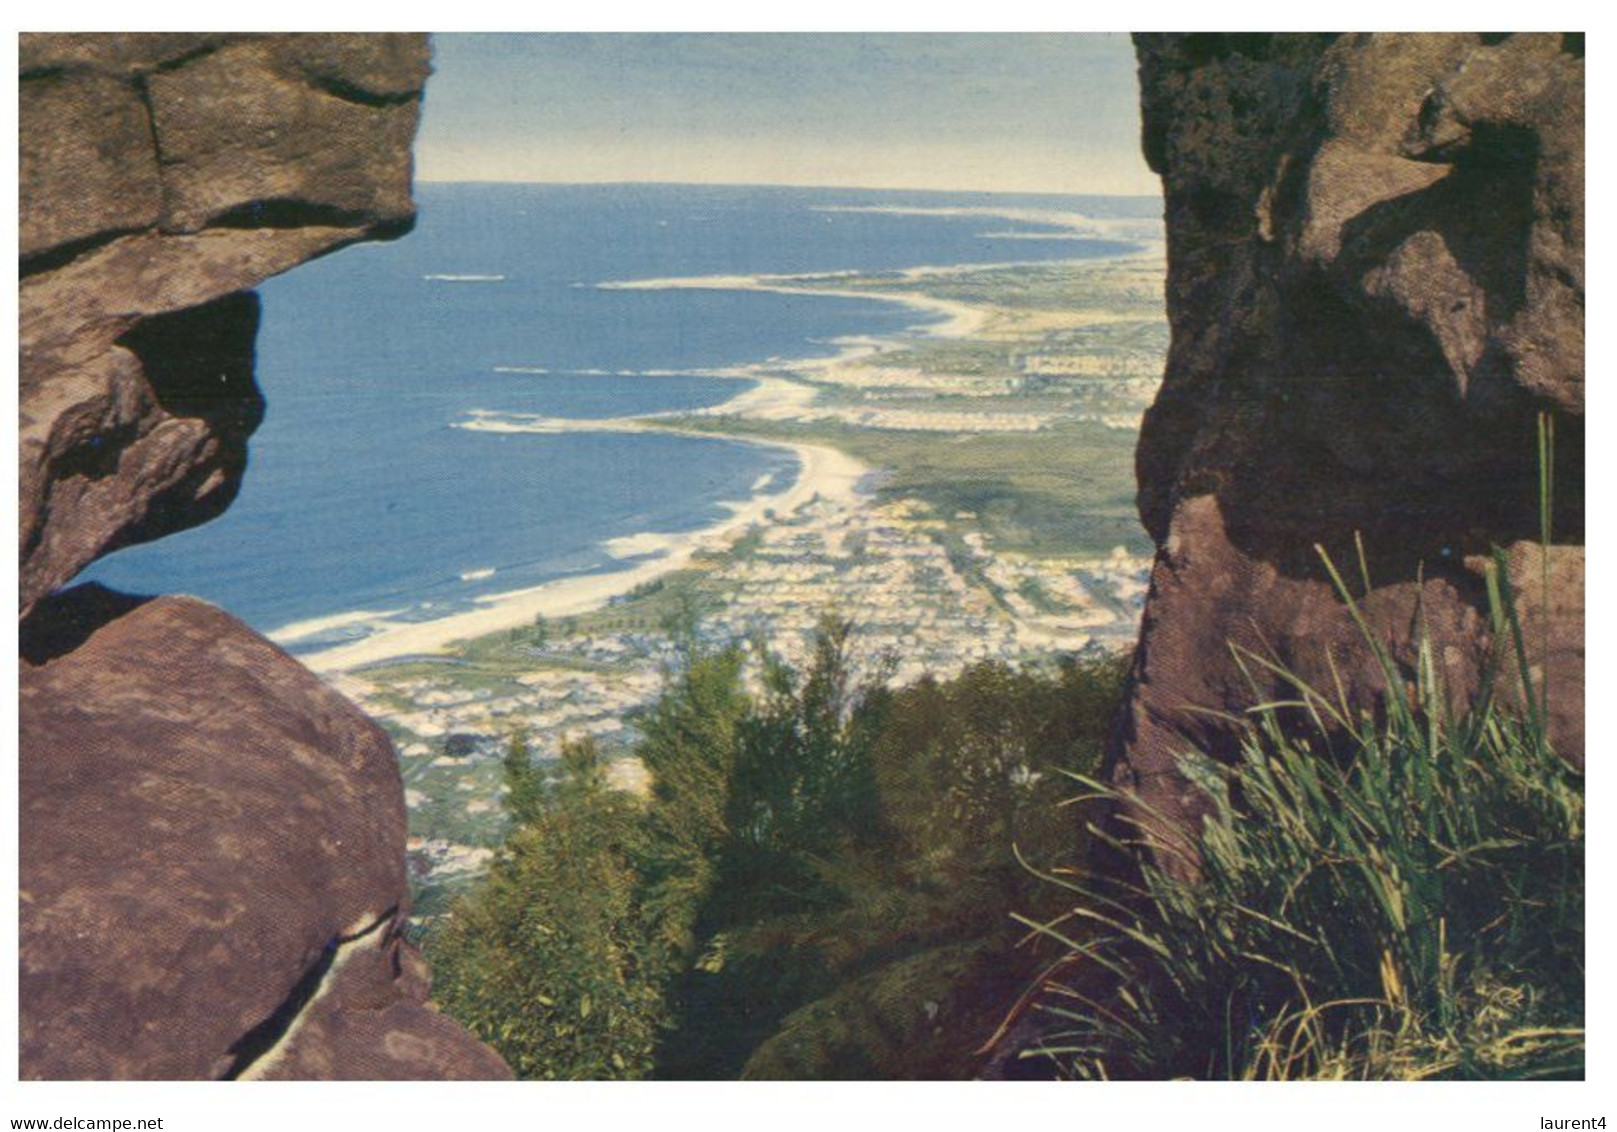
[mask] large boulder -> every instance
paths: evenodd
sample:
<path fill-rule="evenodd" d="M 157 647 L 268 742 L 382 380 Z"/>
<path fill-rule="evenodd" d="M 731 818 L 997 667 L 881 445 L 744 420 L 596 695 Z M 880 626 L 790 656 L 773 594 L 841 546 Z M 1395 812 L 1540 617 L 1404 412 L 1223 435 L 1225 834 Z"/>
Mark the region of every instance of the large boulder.
<path fill-rule="evenodd" d="M 498 1076 L 500 1061 L 424 1005 L 426 983 L 397 931 L 409 904 L 404 862 L 405 813 L 395 754 L 381 729 L 302 666 L 227 614 L 190 598 L 122 599 L 96 587 L 82 587 L 40 606 L 27 628 L 20 684 L 21 1065 L 27 1078 L 215 1078 L 285 1070 L 316 1029 L 383 1030 L 307 1068 L 318 1076 Z M 358 980 L 368 985 L 364 996 L 324 993 Z"/>
<path fill-rule="evenodd" d="M 1286 691 L 1283 681 L 1237 658 L 1239 648 L 1280 663 L 1317 688 L 1342 689 L 1356 706 L 1374 708 L 1389 689 L 1322 561 L 1327 556 L 1350 582 L 1376 638 L 1413 674 L 1415 642 L 1425 633 L 1457 703 L 1477 693 L 1491 640 L 1484 570 L 1500 549 L 1521 608 L 1534 678 L 1547 689 L 1551 740 L 1566 758 L 1583 760 L 1583 63 L 1581 37 L 1553 35 L 1401 34 L 1390 35 L 1150 34 L 1137 36 L 1146 157 L 1164 181 L 1169 249 L 1168 307 L 1173 336 L 1163 387 L 1143 426 L 1138 455 L 1141 517 L 1159 547 L 1125 716 L 1112 752 L 1116 780 L 1138 791 L 1160 833 L 1183 835 L 1199 814 L 1200 797 L 1178 770 L 1183 750 L 1228 754 L 1237 732 L 1220 716 Z M 1554 423 L 1553 514 L 1540 508 L 1539 417 Z"/>

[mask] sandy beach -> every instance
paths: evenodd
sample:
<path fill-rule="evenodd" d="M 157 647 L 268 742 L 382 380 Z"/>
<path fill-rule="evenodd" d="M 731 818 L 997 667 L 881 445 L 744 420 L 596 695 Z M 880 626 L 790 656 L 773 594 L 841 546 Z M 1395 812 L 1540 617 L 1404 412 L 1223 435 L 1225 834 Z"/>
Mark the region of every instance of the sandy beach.
<path fill-rule="evenodd" d="M 685 566 L 698 551 L 722 549 L 755 523 L 792 514 L 815 497 L 851 503 L 869 467 L 834 448 L 726 435 L 725 440 L 790 450 L 799 458 L 800 469 L 791 486 L 776 492 L 758 491 L 746 503 L 730 505 L 732 513 L 708 528 L 682 533 L 645 532 L 610 541 L 604 548 L 616 558 L 639 559 L 624 569 L 561 579 L 533 587 L 475 598 L 476 608 L 426 621 L 397 621 L 385 614 L 348 613 L 297 623 L 269 635 L 285 645 L 334 629 L 362 625 L 372 630 L 364 638 L 302 655 L 300 659 L 317 673 L 334 674 L 400 657 L 441 652 L 457 642 L 551 618 L 574 616 L 596 610 L 625 593 Z M 730 289 L 841 296 L 892 302 L 942 318 L 913 332 L 933 337 L 966 337 L 978 332 L 992 315 L 981 308 L 916 294 L 802 286 L 802 278 L 759 275 L 650 279 L 598 284 L 605 289 Z M 773 418 L 801 413 L 817 395 L 813 387 L 760 372 L 785 368 L 806 372 L 842 364 L 891 349 L 890 340 L 860 337 L 841 340 L 835 356 L 739 367 L 715 373 L 752 383 L 733 398 L 697 413 Z M 713 438 L 709 433 L 687 432 L 655 422 L 662 415 L 586 420 L 474 411 L 453 427 L 474 431 L 532 433 L 660 431 Z M 942 269 L 916 268 L 921 275 Z M 838 273 L 812 277 L 834 279 Z"/>
<path fill-rule="evenodd" d="M 279 628 L 269 634 L 270 638 L 283 646 L 340 629 L 388 619 L 397 615 L 403 610 L 357 610 L 295 622 Z"/>
<path fill-rule="evenodd" d="M 618 556 L 648 557 L 627 569 L 558 580 L 542 585 L 476 599 L 478 608 L 425 622 L 399 622 L 383 618 L 372 622 L 375 631 L 364 639 L 301 656 L 301 661 L 319 673 L 335 673 L 403 656 L 440 652 L 455 642 L 532 623 L 538 617 L 570 617 L 595 610 L 632 589 L 685 566 L 699 550 L 723 548 L 756 522 L 793 513 L 816 497 L 851 503 L 857 497 L 857 485 L 870 469 L 838 450 L 816 445 L 774 443 L 735 437 L 736 442 L 762 444 L 791 449 L 798 457 L 801 467 L 791 486 L 779 492 L 759 492 L 744 504 L 732 505 L 732 513 L 714 525 L 691 532 L 667 534 L 649 532 L 614 541 L 607 549 Z M 525 426 L 521 420 L 497 421 L 484 418 L 460 426 L 498 431 L 560 431 L 540 422 Z M 621 422 L 573 421 L 576 430 L 646 427 L 629 418 Z M 295 627 L 310 636 L 309 622 Z M 344 615 L 344 623 L 353 623 L 353 615 Z"/>
<path fill-rule="evenodd" d="M 940 322 L 916 328 L 915 333 L 936 337 L 953 338 L 968 337 L 977 332 L 991 317 L 990 312 L 966 303 L 904 292 L 802 285 L 805 279 L 822 283 L 855 273 L 841 272 L 797 275 L 759 275 L 674 277 L 601 283 L 597 287 L 608 290 L 732 290 L 849 298 L 897 303 L 917 311 L 941 316 Z M 904 278 L 917 278 L 948 269 L 922 267 L 893 273 Z"/>

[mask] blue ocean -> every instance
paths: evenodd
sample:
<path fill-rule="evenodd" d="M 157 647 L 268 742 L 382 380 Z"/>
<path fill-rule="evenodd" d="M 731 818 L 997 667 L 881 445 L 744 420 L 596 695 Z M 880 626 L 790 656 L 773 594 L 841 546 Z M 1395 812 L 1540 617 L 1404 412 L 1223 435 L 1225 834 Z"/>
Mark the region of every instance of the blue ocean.
<path fill-rule="evenodd" d="M 710 186 L 419 185 L 417 228 L 399 242 L 356 246 L 265 283 L 256 370 L 268 403 L 239 498 L 222 517 L 202 527 L 117 553 L 94 566 L 85 576 L 126 591 L 190 593 L 218 604 L 264 632 L 357 610 L 404 610 L 407 617 L 432 617 L 464 607 L 473 598 L 618 565 L 601 547 L 608 540 L 645 531 L 680 532 L 712 524 L 765 480 L 778 485 L 798 471 L 791 453 L 715 439 L 641 434 L 502 434 L 453 428 L 473 410 L 594 418 L 711 406 L 733 397 L 745 384 L 709 373 L 760 362 L 834 354 L 837 338 L 899 333 L 925 316 L 881 301 L 752 292 L 598 289 L 599 282 L 688 276 L 902 269 L 913 266 L 1069 259 L 1130 251 L 1117 240 L 1081 239 L 1048 224 L 966 211 L 983 208 L 1077 212 L 1097 218 L 1150 218 L 1161 213 L 1156 199 Z"/>

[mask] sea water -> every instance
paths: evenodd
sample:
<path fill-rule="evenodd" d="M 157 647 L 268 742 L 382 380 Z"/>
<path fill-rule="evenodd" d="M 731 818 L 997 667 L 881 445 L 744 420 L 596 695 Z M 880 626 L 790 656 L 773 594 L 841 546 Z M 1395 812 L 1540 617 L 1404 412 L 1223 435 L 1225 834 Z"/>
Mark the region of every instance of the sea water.
<path fill-rule="evenodd" d="M 798 471 L 791 452 L 715 439 L 641 433 L 494 434 L 453 427 L 477 410 L 588 419 L 713 406 L 746 389 L 746 382 L 712 374 L 764 362 L 835 354 L 843 337 L 891 335 L 925 322 L 928 316 L 884 301 L 740 291 L 601 289 L 597 284 L 649 278 L 898 269 L 919 266 L 1082 258 L 1130 251 L 1117 239 L 1087 238 L 1020 214 L 1057 211 L 1121 220 L 1159 215 L 1155 199 L 666 185 L 419 185 L 417 228 L 397 242 L 357 246 L 265 282 L 256 371 L 268 405 L 240 495 L 225 514 L 207 525 L 109 556 L 84 576 L 127 591 L 188 593 L 216 603 L 266 632 L 359 610 L 425 619 L 464 609 L 474 598 L 618 566 L 603 544 L 638 532 L 683 532 L 711 524 L 760 487 L 783 488 Z M 293 649 L 331 643 L 329 635 L 297 642 Z"/>

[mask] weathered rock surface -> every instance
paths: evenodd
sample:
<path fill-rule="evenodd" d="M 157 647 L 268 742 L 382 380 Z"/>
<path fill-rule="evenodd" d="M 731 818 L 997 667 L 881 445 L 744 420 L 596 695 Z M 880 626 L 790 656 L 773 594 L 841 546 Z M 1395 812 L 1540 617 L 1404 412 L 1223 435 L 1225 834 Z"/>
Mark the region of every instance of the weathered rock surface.
<path fill-rule="evenodd" d="M 427 1005 L 424 967 L 398 934 L 407 906 L 404 802 L 394 754 L 384 733 L 299 664 L 228 615 L 187 598 L 131 599 L 94 587 L 54 592 L 101 553 L 207 521 L 234 498 L 263 406 L 252 369 L 259 304 L 250 289 L 266 277 L 356 240 L 400 235 L 411 224 L 410 150 L 428 58 L 421 35 L 24 35 L 21 40 L 21 417 L 20 1068 L 26 1078 L 367 1077 L 481 1078 L 510 1076 L 493 1053 Z"/>
<path fill-rule="evenodd" d="M 255 321 L 240 295 L 271 275 L 353 241 L 402 234 L 411 225 L 410 150 L 429 62 L 425 37 L 410 35 L 22 35 L 20 97 L 21 294 L 20 603 L 22 613 L 102 553 L 203 522 L 234 498 L 245 461 L 245 442 L 262 411 L 250 369 Z"/>
<path fill-rule="evenodd" d="M 301 1024 L 278 1051 L 248 1075 L 262 1080 L 421 1080 L 500 1079 L 511 1077 L 509 1068 L 487 1047 L 471 1048 L 464 1029 L 423 1002 L 428 989 L 426 964 L 411 946 L 384 941 L 376 945 L 363 941 L 349 961 L 332 974 L 321 997 L 310 1005 Z"/>
<path fill-rule="evenodd" d="M 425 979 L 405 967 L 395 926 L 409 901 L 402 851 L 405 814 L 395 755 L 381 729 L 302 666 L 231 617 L 192 598 L 125 599 L 85 586 L 39 608 L 21 675 L 21 1059 L 26 1077 L 232 1077 L 249 1069 L 282 1036 L 309 1024 L 294 1002 L 298 985 L 350 937 L 360 937 L 341 973 L 369 969 L 365 994 L 334 999 L 359 1015 L 337 1024 L 372 1029 L 388 1018 L 411 1053 L 398 1065 L 340 1050 L 374 1075 L 397 1076 L 430 1065 L 441 1075 L 492 1075 L 500 1064 L 455 1027 L 424 1009 Z"/>
<path fill-rule="evenodd" d="M 1358 585 L 1357 535 L 1362 537 L 1371 584 L 1363 605 L 1375 634 L 1406 664 L 1423 621 L 1455 698 L 1476 694 L 1490 637 L 1483 569 L 1494 548 L 1506 550 L 1535 670 L 1547 679 L 1551 738 L 1566 758 L 1583 760 L 1583 62 L 1581 37 L 1549 35 L 1390 35 L 1152 34 L 1137 36 L 1147 159 L 1164 180 L 1169 242 L 1168 305 L 1173 337 L 1164 385 L 1145 422 L 1138 453 L 1141 517 L 1159 546 L 1127 710 L 1114 750 L 1115 775 L 1182 830 L 1199 808 L 1175 765 L 1182 749 L 1228 752 L 1232 730 L 1207 710 L 1232 711 L 1283 690 L 1260 675 L 1255 689 L 1233 659 L 1232 645 L 1283 663 L 1316 687 L 1334 688 L 1333 665 L 1353 702 L 1370 708 L 1386 694 L 1383 679 L 1322 566 L 1316 544 Z M 1556 433 L 1549 587 L 1543 586 L 1537 418 L 1550 414 Z"/>

